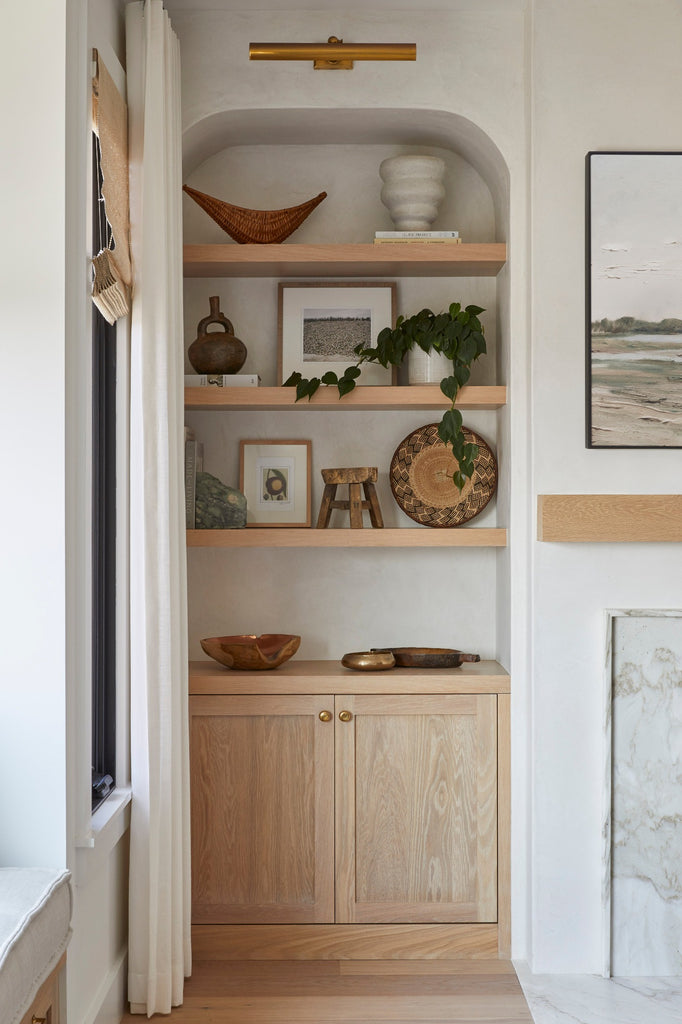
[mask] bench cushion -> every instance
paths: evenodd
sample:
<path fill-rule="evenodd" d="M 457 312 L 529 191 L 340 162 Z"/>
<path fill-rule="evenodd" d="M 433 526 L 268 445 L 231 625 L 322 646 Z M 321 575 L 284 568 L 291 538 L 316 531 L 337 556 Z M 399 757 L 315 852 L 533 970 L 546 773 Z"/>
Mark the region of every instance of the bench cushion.
<path fill-rule="evenodd" d="M 0 1004 L 3 1024 L 17 1024 L 29 1009 L 39 987 L 57 965 L 66 948 L 69 939 L 72 904 L 69 872 L 38 868 L 0 868 Z"/>

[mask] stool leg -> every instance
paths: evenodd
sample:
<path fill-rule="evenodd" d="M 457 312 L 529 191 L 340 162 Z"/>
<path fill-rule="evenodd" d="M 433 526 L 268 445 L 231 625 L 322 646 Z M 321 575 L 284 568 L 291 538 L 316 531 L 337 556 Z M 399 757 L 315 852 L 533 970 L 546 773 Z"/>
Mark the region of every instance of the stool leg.
<path fill-rule="evenodd" d="M 354 529 L 360 529 L 363 527 L 362 514 L 362 498 L 361 485 L 358 483 L 349 483 L 349 500 L 350 522 L 350 527 Z"/>
<path fill-rule="evenodd" d="M 319 529 L 327 528 L 329 524 L 332 510 L 331 505 L 336 493 L 337 484 L 326 484 L 324 490 L 319 513 L 317 527 Z"/>
<path fill-rule="evenodd" d="M 369 503 L 369 514 L 372 527 L 377 528 L 383 528 L 384 524 L 374 484 L 371 482 L 365 482 L 363 485 L 366 498 Z"/>

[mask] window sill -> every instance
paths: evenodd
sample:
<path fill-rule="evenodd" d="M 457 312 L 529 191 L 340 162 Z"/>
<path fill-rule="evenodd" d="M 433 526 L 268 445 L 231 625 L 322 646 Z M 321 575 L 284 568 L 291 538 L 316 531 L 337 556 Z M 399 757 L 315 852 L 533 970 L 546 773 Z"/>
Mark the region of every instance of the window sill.
<path fill-rule="evenodd" d="M 77 886 L 86 886 L 95 875 L 99 873 L 114 849 L 129 827 L 130 821 L 130 807 L 132 795 L 130 788 L 117 788 L 92 815 L 90 831 L 77 845 L 75 863 L 75 882 Z"/>

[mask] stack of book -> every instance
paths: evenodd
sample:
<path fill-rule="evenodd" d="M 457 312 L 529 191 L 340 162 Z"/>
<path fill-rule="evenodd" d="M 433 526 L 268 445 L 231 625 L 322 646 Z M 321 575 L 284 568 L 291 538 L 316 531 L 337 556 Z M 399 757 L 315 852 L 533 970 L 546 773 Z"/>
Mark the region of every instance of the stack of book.
<path fill-rule="evenodd" d="M 444 244 L 456 244 L 462 241 L 457 231 L 436 231 L 407 230 L 403 231 L 375 231 L 374 244 L 401 243 L 412 242 Z"/>
<path fill-rule="evenodd" d="M 214 386 L 221 387 L 244 386 L 259 386 L 260 382 L 260 376 L 256 374 L 185 374 L 184 379 L 185 387 Z"/>
<path fill-rule="evenodd" d="M 203 471 L 203 444 L 197 441 L 193 430 L 188 427 L 184 427 L 184 438 L 185 458 L 184 462 L 185 476 L 185 497 L 186 529 L 195 529 L 196 474 Z"/>

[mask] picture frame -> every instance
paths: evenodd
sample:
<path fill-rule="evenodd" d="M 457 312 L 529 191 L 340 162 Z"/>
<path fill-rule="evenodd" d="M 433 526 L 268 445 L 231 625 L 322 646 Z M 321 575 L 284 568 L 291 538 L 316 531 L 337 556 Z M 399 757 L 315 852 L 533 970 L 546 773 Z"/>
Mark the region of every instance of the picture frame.
<path fill-rule="evenodd" d="M 240 489 L 247 499 L 247 527 L 311 527 L 311 486 L 312 446 L 310 440 L 250 440 L 240 440 Z"/>
<path fill-rule="evenodd" d="M 306 378 L 322 376 L 331 370 L 341 376 L 346 368 L 358 361 L 353 348 L 361 342 L 367 346 L 374 346 L 379 332 L 387 326 L 394 327 L 396 312 L 396 282 L 318 281 L 279 282 L 278 295 L 278 381 L 283 384 L 295 370 Z M 365 385 L 389 385 L 395 382 L 396 368 L 368 362 L 363 364 L 361 383 Z"/>
<path fill-rule="evenodd" d="M 682 216 L 682 152 L 593 151 L 586 155 L 586 447 L 596 449 L 619 448 L 682 448 L 682 238 L 676 230 Z"/>

